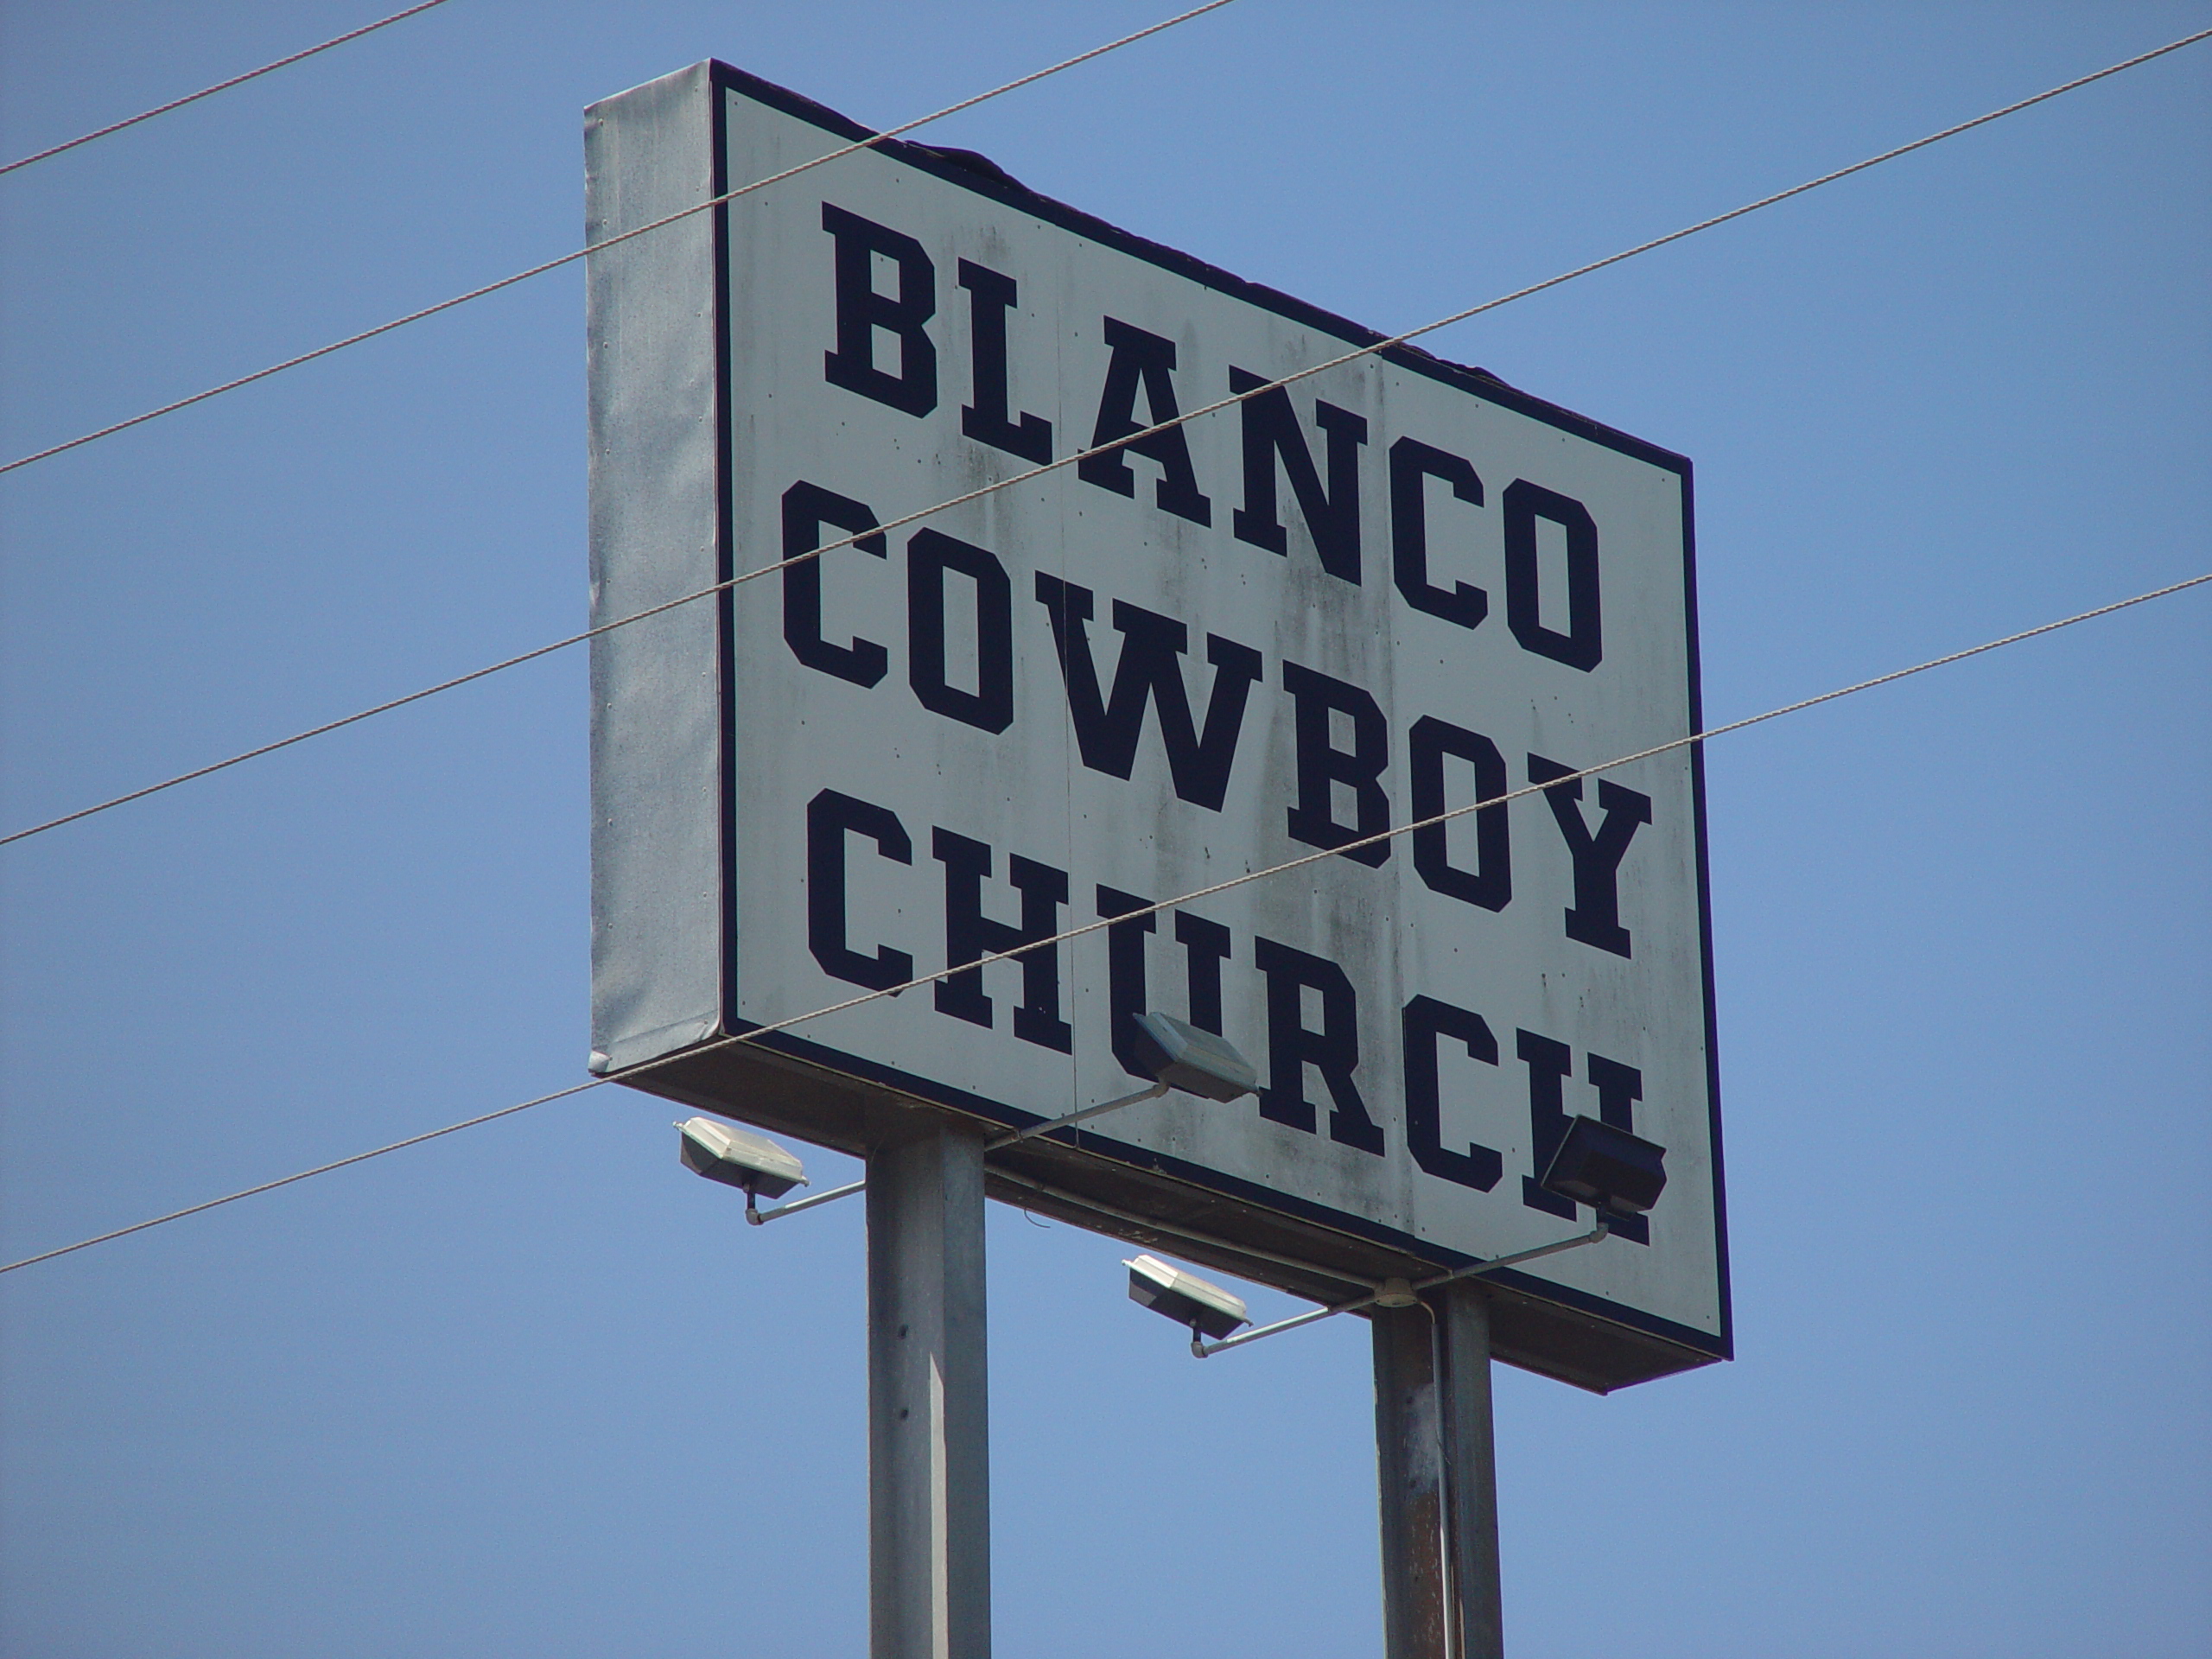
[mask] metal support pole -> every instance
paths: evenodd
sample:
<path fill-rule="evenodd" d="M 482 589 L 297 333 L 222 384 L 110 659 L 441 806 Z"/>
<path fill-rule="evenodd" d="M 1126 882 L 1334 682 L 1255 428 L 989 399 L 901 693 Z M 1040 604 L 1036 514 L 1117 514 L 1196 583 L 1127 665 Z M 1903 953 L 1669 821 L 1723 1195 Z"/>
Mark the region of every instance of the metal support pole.
<path fill-rule="evenodd" d="M 1429 1303 L 1437 1312 L 1442 1375 L 1440 1380 L 1452 1581 L 1458 1617 L 1457 1659 L 1502 1659 L 1503 1649 L 1492 1399 L 1490 1306 L 1485 1288 L 1471 1280 L 1459 1280 L 1432 1291 Z"/>
<path fill-rule="evenodd" d="M 982 1139 L 939 1133 L 870 1153 L 867 1173 L 869 1391 L 871 1659 L 988 1659 L 990 1649 L 988 1483 Z"/>
<path fill-rule="evenodd" d="M 1446 1659 L 1446 1595 L 1443 1470 L 1433 1320 L 1429 1309 L 1417 1303 L 1405 1306 L 1375 1306 L 1370 1313 L 1375 1378 L 1383 1595 L 1385 1659 Z"/>

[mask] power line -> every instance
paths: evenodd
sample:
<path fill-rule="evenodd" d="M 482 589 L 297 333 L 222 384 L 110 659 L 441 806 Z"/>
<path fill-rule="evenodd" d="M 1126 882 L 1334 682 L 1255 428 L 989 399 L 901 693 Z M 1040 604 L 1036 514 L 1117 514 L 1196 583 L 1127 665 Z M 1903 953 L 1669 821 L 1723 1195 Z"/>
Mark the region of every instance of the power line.
<path fill-rule="evenodd" d="M 1397 335 L 1381 338 L 1367 345 L 1274 380 L 1267 381 L 1224 399 L 1194 409 L 1107 444 L 1079 451 L 885 522 L 863 534 L 872 537 L 1074 465 L 1089 457 L 1125 448 L 1130 443 L 1181 425 L 1330 369 L 1410 341 L 1424 334 L 1497 308 L 1726 223 L 2030 107 L 2212 35 L 2209 29 L 1843 168 L 1685 227 L 1454 313 Z M 861 533 L 830 540 L 812 550 L 753 569 L 627 615 L 588 628 L 509 658 L 234 754 L 100 802 L 0 836 L 1 848 L 136 801 L 437 695 L 596 638 L 603 634 L 699 601 L 859 542 Z M 1212 8 L 1209 5 L 1154 27 L 1152 33 Z M 623 234 L 638 235 L 670 221 L 664 219 Z M 827 160 L 867 145 L 857 143 L 821 159 Z M 775 181 L 770 178 L 745 188 L 748 190 Z M 41 457 L 35 454 L 12 465 L 22 465 Z M 1110 45 L 1085 55 L 1112 49 Z"/>
<path fill-rule="evenodd" d="M 2 475 L 211 399 L 526 281 L 622 242 L 925 124 L 1232 3 L 1229 0 L 1208 0 L 1208 3 L 1009 83 L 702 203 L 333 342 L 0 465 Z M 1741 216 L 2151 60 L 2212 35 L 2211 29 L 2197 32 L 1910 143 L 1430 324 L 1370 349 L 1407 340 Z"/>
<path fill-rule="evenodd" d="M 422 0 L 422 3 L 313 46 L 15 161 L 0 165 L 0 176 L 25 168 L 296 63 L 443 4 L 447 0 Z"/>
<path fill-rule="evenodd" d="M 270 1191 L 594 1089 L 617 1079 L 607 1077 L 589 1081 L 245 1189 L 2 1266 L 0 1272 L 13 1271 Z"/>
<path fill-rule="evenodd" d="M 1234 0 L 1206 0 L 1206 3 L 932 112 L 650 222 L 344 338 L 1 465 L 3 475 L 267 378 L 513 286 L 786 179 L 981 104 L 1232 3 Z"/>
<path fill-rule="evenodd" d="M 1637 762 L 1802 711 L 2211 582 L 2211 572 L 2158 588 L 1716 727 L 1670 740 L 1601 763 L 1391 828 L 1328 849 L 1252 871 L 1122 914 L 1087 923 L 1007 951 L 993 952 L 887 987 L 601 1077 L 3 1265 L 0 1274 L 22 1268 L 613 1083 L 630 1081 L 665 1065 L 742 1045 L 865 1004 L 997 963 L 1011 961 L 1134 919 L 1155 915 L 1238 887 L 1271 878 Z"/>

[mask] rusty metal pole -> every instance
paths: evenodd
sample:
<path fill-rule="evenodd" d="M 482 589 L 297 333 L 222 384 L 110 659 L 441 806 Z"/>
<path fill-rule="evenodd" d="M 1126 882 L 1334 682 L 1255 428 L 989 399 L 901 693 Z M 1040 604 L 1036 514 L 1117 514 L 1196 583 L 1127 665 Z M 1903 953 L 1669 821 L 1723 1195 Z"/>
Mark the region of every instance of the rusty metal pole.
<path fill-rule="evenodd" d="M 1433 1319 L 1428 1308 L 1417 1303 L 1406 1306 L 1374 1306 L 1370 1312 L 1375 1378 L 1383 1598 L 1385 1659 L 1446 1659 L 1447 1574 L 1446 1564 L 1443 1463 Z"/>
<path fill-rule="evenodd" d="M 1503 1647 L 1492 1401 L 1490 1302 L 1480 1285 L 1462 1281 L 1429 1293 L 1437 1317 L 1440 1370 L 1440 1388 L 1451 1578 L 1457 1617 L 1455 1659 L 1503 1659 Z"/>

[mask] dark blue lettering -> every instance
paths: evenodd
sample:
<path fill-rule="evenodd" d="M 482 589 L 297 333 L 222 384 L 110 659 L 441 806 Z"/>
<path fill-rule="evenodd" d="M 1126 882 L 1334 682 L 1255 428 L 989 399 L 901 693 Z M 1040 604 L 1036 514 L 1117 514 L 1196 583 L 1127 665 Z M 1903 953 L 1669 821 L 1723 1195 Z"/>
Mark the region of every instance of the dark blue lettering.
<path fill-rule="evenodd" d="M 1523 480 L 1517 480 L 1505 491 L 1503 505 L 1508 625 L 1522 648 L 1584 671 L 1593 670 L 1603 658 L 1598 536 L 1593 519 L 1581 502 Z M 1558 524 L 1566 531 L 1569 629 L 1565 635 L 1548 628 L 1541 621 L 1541 574 L 1535 524 L 1539 518 Z"/>
<path fill-rule="evenodd" d="M 1255 941 L 1255 963 L 1266 978 L 1269 1077 L 1260 1097 L 1262 1117 L 1309 1133 L 1318 1132 L 1318 1106 L 1306 1096 L 1305 1071 L 1309 1065 L 1319 1071 L 1332 1101 L 1328 1129 L 1332 1141 L 1379 1156 L 1386 1150 L 1383 1132 L 1370 1118 L 1353 1077 L 1359 1062 L 1357 1000 L 1351 982 L 1338 964 L 1262 937 Z M 1322 1018 L 1319 1030 L 1306 1026 L 1303 992 L 1311 988 L 1321 997 Z"/>
<path fill-rule="evenodd" d="M 1223 1034 L 1222 965 L 1231 957 L 1231 931 L 1225 926 L 1185 911 L 1175 913 L 1173 936 L 1185 950 L 1187 1001 L 1187 1016 L 1192 1025 L 1217 1035 Z"/>
<path fill-rule="evenodd" d="M 1494 1033 L 1478 1014 L 1421 995 L 1408 1002 L 1402 1015 L 1407 1136 L 1409 1149 L 1418 1166 L 1429 1174 L 1488 1192 L 1503 1176 L 1502 1154 L 1495 1149 L 1471 1142 L 1465 1152 L 1447 1150 L 1441 1145 L 1441 1108 L 1438 1039 L 1447 1036 L 1461 1043 L 1471 1058 L 1495 1066 L 1500 1056 Z"/>
<path fill-rule="evenodd" d="M 1598 779 L 1597 801 L 1605 816 L 1595 836 L 1588 830 L 1581 810 L 1582 782 L 1579 779 L 1549 786 L 1543 791 L 1572 858 L 1574 904 L 1565 911 L 1565 932 L 1568 938 L 1624 957 L 1632 956 L 1630 932 L 1618 922 L 1618 870 L 1637 827 L 1652 822 L 1651 798 L 1607 779 Z M 1531 753 L 1527 759 L 1529 781 L 1546 785 L 1576 770 Z"/>
<path fill-rule="evenodd" d="M 1127 1074 L 1150 1082 L 1154 1075 L 1140 1063 L 1139 1017 L 1147 1011 L 1147 986 L 1145 957 L 1145 938 L 1157 929 L 1157 913 L 1149 912 L 1150 901 L 1102 884 L 1095 890 L 1097 912 L 1102 918 L 1115 918 L 1106 930 L 1109 952 L 1109 1024 L 1111 1051 Z"/>
<path fill-rule="evenodd" d="M 1632 1103 L 1643 1097 L 1641 1070 L 1592 1052 L 1586 1052 L 1586 1075 L 1599 1096 L 1599 1120 L 1608 1125 L 1631 1134 L 1636 1132 Z M 1612 1217 L 1610 1231 L 1615 1236 L 1649 1245 L 1649 1217 L 1640 1215 Z"/>
<path fill-rule="evenodd" d="M 846 836 L 855 834 L 874 841 L 880 856 L 904 864 L 912 864 L 911 840 L 897 816 L 887 809 L 826 788 L 811 799 L 807 809 L 808 916 L 810 951 L 825 973 L 843 982 L 877 990 L 905 983 L 914 976 L 911 955 L 883 946 L 870 957 L 855 952 L 848 944 Z"/>
<path fill-rule="evenodd" d="M 1134 497 L 1136 480 L 1126 457 L 1130 452 L 1145 456 L 1161 468 L 1154 498 L 1160 509 L 1202 525 L 1211 524 L 1210 501 L 1198 488 L 1183 429 L 1179 423 L 1136 437 L 1147 428 L 1178 420 L 1179 415 L 1172 378 L 1177 359 L 1176 343 L 1109 316 L 1103 319 L 1103 338 L 1112 350 L 1090 444 L 1093 450 L 1111 445 L 1103 454 L 1088 454 L 1077 462 L 1077 475 L 1085 481 L 1124 496 Z M 1146 396 L 1147 416 L 1141 423 L 1135 416 L 1135 397 L 1141 386 Z"/>
<path fill-rule="evenodd" d="M 988 550 L 927 528 L 918 531 L 908 543 L 909 682 L 918 701 L 931 711 L 990 733 L 1004 732 L 1014 718 L 1010 580 L 1000 562 Z M 968 577 L 973 587 L 977 648 L 976 690 L 970 692 L 949 683 L 946 674 L 945 575 L 950 570 Z"/>
<path fill-rule="evenodd" d="M 1020 925 L 1001 923 L 982 914 L 982 884 L 992 873 L 993 856 L 990 846 L 939 827 L 933 830 L 932 856 L 944 865 L 944 931 L 947 966 L 979 962 L 983 956 L 1011 954 L 1022 970 L 1023 1001 L 1014 1011 L 1012 1028 L 1016 1038 L 1065 1053 L 1072 1052 L 1072 1031 L 1060 1016 L 1058 947 L 1052 944 L 1024 951 L 1021 947 L 1053 938 L 1059 931 L 1059 912 L 1070 895 L 1067 873 L 1018 855 L 1010 856 L 1008 880 L 1021 894 Z M 934 994 L 937 1011 L 988 1028 L 995 1023 L 993 1004 L 983 990 L 980 965 L 938 981 Z"/>
<path fill-rule="evenodd" d="M 867 688 L 880 682 L 887 670 L 887 653 L 881 645 L 857 639 L 846 646 L 832 645 L 822 639 L 823 556 L 785 565 L 783 571 L 783 633 L 795 657 L 810 668 Z M 783 557 L 791 561 L 821 546 L 820 529 L 824 524 L 856 534 L 874 529 L 879 520 L 865 504 L 803 480 L 794 484 L 781 498 Z M 861 534 L 853 546 L 880 559 L 888 557 L 884 536 Z"/>
<path fill-rule="evenodd" d="M 1531 1173 L 1522 1179 L 1523 1206 L 1570 1220 L 1577 1214 L 1574 1202 L 1542 1187 L 1538 1179 L 1550 1163 L 1566 1134 L 1567 1120 L 1564 1107 L 1564 1084 L 1572 1073 L 1572 1051 L 1566 1044 L 1523 1030 L 1516 1031 L 1516 1055 L 1529 1068 L 1528 1084 L 1531 1127 Z"/>
<path fill-rule="evenodd" d="M 925 328 L 936 308 L 934 266 L 920 244 L 912 238 L 823 201 L 821 225 L 835 238 L 834 282 L 836 346 L 823 359 L 827 382 L 918 417 L 931 412 L 938 401 L 936 349 Z M 875 365 L 875 335 L 879 330 L 890 334 L 898 341 L 899 369 L 894 376 Z M 896 298 L 875 291 L 873 260 L 878 254 L 894 261 L 899 274 Z"/>
<path fill-rule="evenodd" d="M 1041 466 L 1052 460 L 1052 428 L 1050 421 L 1033 414 L 1023 413 L 1017 423 L 1011 417 L 1007 314 L 1017 303 L 1018 291 L 1014 279 L 963 258 L 957 264 L 957 283 L 970 294 L 971 394 L 974 401 L 961 410 L 963 435 Z"/>
<path fill-rule="evenodd" d="M 1244 398 L 1241 404 L 1244 503 L 1231 516 L 1236 538 L 1279 554 L 1287 554 L 1287 531 L 1278 517 L 1277 463 L 1288 478 L 1325 571 L 1355 585 L 1361 582 L 1361 537 L 1357 449 L 1367 441 L 1368 427 L 1363 416 L 1318 399 L 1316 422 L 1326 435 L 1327 489 L 1324 488 L 1286 387 L 1277 386 Z M 1232 393 L 1246 393 L 1267 384 L 1264 378 L 1232 366 L 1229 377 Z"/>
<path fill-rule="evenodd" d="M 1388 724 L 1375 699 L 1361 688 L 1287 661 L 1283 665 L 1283 685 L 1294 699 L 1298 802 L 1288 810 L 1287 830 L 1291 839 L 1318 848 L 1334 848 L 1377 834 L 1389 826 L 1389 803 L 1380 780 L 1389 761 Z M 1344 856 L 1370 867 L 1381 867 L 1391 855 L 1390 842 L 1380 841 L 1349 850 Z M 1334 788 L 1339 783 L 1352 790 L 1357 820 L 1352 827 L 1339 823 L 1335 815 Z M 1348 751 L 1333 747 L 1331 713 L 1346 714 L 1352 721 L 1353 747 Z"/>
<path fill-rule="evenodd" d="M 1474 468 L 1466 460 L 1408 436 L 1394 442 L 1389 451 L 1390 492 L 1394 576 L 1400 594 L 1415 609 L 1471 630 L 1488 614 L 1489 601 L 1484 589 L 1459 582 L 1448 592 L 1428 580 L 1426 482 L 1432 477 L 1448 482 L 1457 500 L 1478 507 L 1484 504 L 1483 485 Z"/>
<path fill-rule="evenodd" d="M 1472 872 L 1452 865 L 1449 855 L 1449 823 L 1426 824 L 1412 832 L 1414 861 L 1422 881 L 1432 890 L 1495 912 L 1504 909 L 1511 899 L 1510 842 L 1506 804 L 1480 806 L 1473 813 L 1477 861 Z M 1408 735 L 1412 816 L 1416 822 L 1436 817 L 1447 810 L 1444 762 L 1452 758 L 1471 763 L 1474 772 L 1474 801 L 1492 800 L 1508 792 L 1508 772 L 1501 753 L 1489 738 L 1431 716 L 1416 721 Z"/>
<path fill-rule="evenodd" d="M 1217 635 L 1207 635 L 1207 659 L 1216 673 L 1202 733 L 1195 727 L 1180 661 L 1188 648 L 1188 629 L 1179 620 L 1116 601 L 1112 625 L 1124 638 L 1109 696 L 1103 696 L 1087 632 L 1095 599 L 1090 591 L 1040 571 L 1035 575 L 1035 596 L 1048 612 L 1081 758 L 1087 767 L 1127 780 L 1132 774 L 1147 703 L 1155 708 L 1177 798 L 1218 812 L 1225 798 L 1249 693 L 1262 675 L 1262 661 L 1257 651 Z"/>

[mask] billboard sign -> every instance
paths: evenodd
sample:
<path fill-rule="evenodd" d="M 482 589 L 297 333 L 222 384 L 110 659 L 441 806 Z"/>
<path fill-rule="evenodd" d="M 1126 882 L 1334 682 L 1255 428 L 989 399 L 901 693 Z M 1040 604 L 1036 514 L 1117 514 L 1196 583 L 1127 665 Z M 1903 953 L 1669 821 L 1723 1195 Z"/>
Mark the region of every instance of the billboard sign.
<path fill-rule="evenodd" d="M 1574 1114 L 1612 1122 L 1667 1148 L 1664 1197 L 1618 1238 L 1501 1275 L 1500 1357 L 1600 1389 L 1726 1357 L 1730 1346 L 1699 753 L 1689 747 L 733 1046 L 722 1039 L 1681 736 L 1700 722 L 1688 461 L 1408 346 L 1366 355 L 1163 432 L 1146 428 L 1374 342 L 1373 333 L 1030 192 L 980 157 L 889 142 L 594 256 L 590 267 L 594 622 L 604 622 L 852 536 L 857 543 L 594 641 L 594 1069 L 732 1116 L 857 1152 L 920 1116 L 1017 1128 L 1131 1090 L 1137 1013 L 1156 1007 L 1224 1035 L 1254 1060 L 1262 1087 L 1234 1104 L 1173 1095 L 992 1156 L 997 1195 L 1312 1294 L 1539 1245 L 1589 1224 L 1535 1179 Z M 588 121 L 590 236 L 597 240 L 868 136 L 843 117 L 721 65 L 703 65 L 594 106 Z M 1020 481 L 885 531 L 888 522 L 1010 478 Z"/>

